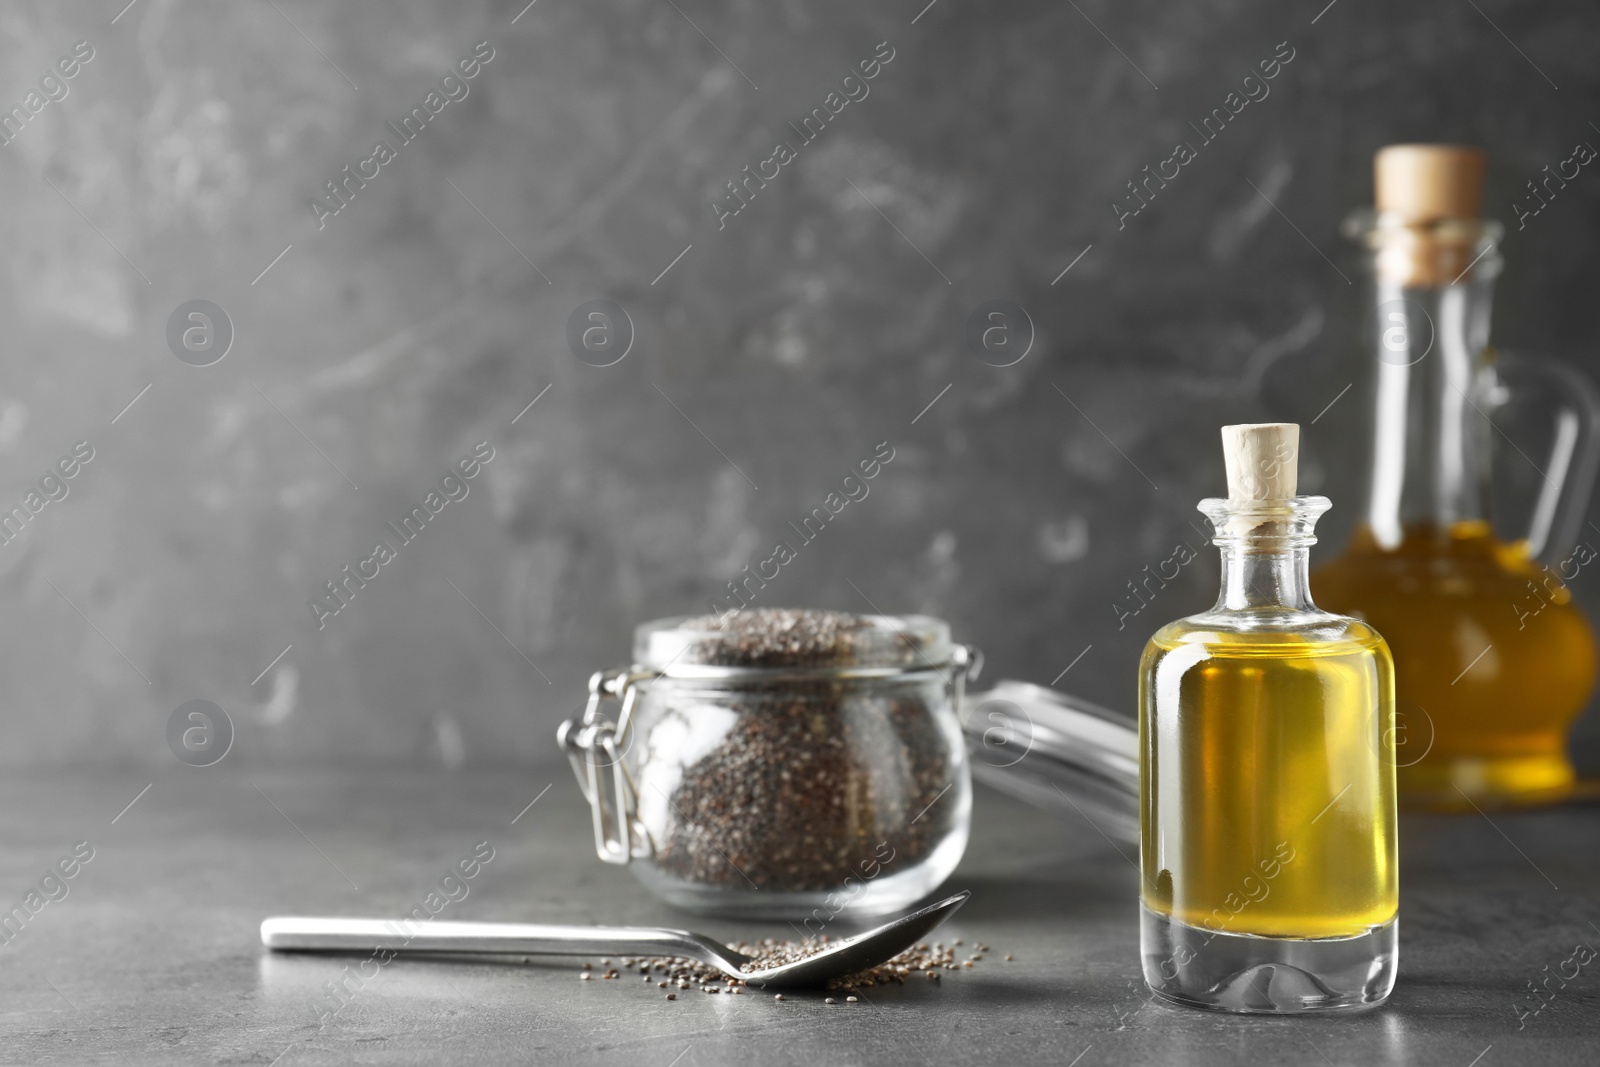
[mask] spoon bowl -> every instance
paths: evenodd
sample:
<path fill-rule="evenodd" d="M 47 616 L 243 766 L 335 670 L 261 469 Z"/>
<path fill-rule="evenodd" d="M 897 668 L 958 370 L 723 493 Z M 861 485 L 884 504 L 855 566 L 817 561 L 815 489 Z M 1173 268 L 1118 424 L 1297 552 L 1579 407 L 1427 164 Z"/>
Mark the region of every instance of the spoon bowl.
<path fill-rule="evenodd" d="M 963 905 L 970 896 L 970 891 L 964 891 L 862 933 L 830 943 L 825 947 L 800 959 L 762 969 L 742 969 L 738 976 L 748 985 L 755 987 L 816 987 L 825 985 L 828 980 L 861 972 L 891 959 L 915 944 Z M 742 968 L 749 968 L 750 959 L 746 958 Z"/>

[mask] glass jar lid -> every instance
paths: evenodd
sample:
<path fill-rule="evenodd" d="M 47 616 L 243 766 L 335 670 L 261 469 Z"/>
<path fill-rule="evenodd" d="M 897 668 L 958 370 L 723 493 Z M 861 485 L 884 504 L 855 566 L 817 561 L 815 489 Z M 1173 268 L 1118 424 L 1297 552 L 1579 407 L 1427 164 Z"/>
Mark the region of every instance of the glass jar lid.
<path fill-rule="evenodd" d="M 699 669 L 888 671 L 942 669 L 951 663 L 952 649 L 948 623 L 929 616 L 862 615 L 809 609 L 751 608 L 736 613 L 660 619 L 636 627 L 632 657 L 639 668 L 666 673 L 702 673 Z"/>

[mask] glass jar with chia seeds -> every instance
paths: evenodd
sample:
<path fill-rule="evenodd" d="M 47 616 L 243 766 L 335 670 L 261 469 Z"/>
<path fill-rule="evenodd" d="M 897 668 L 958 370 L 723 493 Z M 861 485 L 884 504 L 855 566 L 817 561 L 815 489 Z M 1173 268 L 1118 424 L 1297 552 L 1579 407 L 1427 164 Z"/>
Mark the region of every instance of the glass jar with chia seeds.
<path fill-rule="evenodd" d="M 982 662 L 969 648 L 952 643 L 946 623 L 924 616 L 864 616 L 805 610 L 747 609 L 735 615 L 657 620 L 637 627 L 631 667 L 594 675 L 586 714 L 563 725 L 559 736 L 592 809 L 596 851 L 607 862 L 631 865 L 645 885 L 672 904 L 698 912 L 827 922 L 835 917 L 865 918 L 902 909 L 932 891 L 954 871 L 968 840 L 971 800 L 969 770 L 959 714 L 965 680 Z M 615 720 L 604 714 L 611 701 L 617 704 Z"/>

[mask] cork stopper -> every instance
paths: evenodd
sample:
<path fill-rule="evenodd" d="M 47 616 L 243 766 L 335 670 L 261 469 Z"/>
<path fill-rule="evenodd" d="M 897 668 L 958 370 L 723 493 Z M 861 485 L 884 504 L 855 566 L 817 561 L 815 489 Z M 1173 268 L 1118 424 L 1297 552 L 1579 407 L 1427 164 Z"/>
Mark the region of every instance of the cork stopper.
<path fill-rule="evenodd" d="M 1392 214 L 1408 224 L 1423 224 L 1444 219 L 1477 219 L 1481 216 L 1486 158 L 1482 149 L 1465 146 L 1429 144 L 1403 144 L 1384 147 L 1374 157 L 1375 205 L 1380 214 Z"/>
<path fill-rule="evenodd" d="M 1377 245 L 1376 269 L 1380 281 L 1404 287 L 1443 288 L 1469 278 L 1479 260 L 1484 233 L 1481 218 L 1486 156 L 1479 148 L 1454 145 L 1406 144 L 1383 147 L 1374 158 L 1375 201 L 1382 238 Z"/>
<path fill-rule="evenodd" d="M 1230 424 L 1221 429 L 1230 501 L 1284 501 L 1296 496 L 1299 434 L 1299 426 L 1293 423 Z"/>

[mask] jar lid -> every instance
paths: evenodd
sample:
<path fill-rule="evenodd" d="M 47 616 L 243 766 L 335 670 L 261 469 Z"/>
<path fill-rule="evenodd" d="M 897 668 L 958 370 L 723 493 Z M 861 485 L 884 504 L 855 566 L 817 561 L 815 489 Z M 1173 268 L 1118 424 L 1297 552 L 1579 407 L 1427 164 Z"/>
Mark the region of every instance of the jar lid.
<path fill-rule="evenodd" d="M 1139 840 L 1139 772 L 1138 725 L 1133 718 L 1050 688 L 1004 679 L 987 692 L 968 693 L 964 725 L 975 777 L 1000 790 L 1042 808 L 1061 811 L 1073 820 L 1087 820 L 1099 833 L 1132 843 Z"/>
<path fill-rule="evenodd" d="M 918 615 L 893 616 L 853 614 L 809 609 L 751 608 L 733 614 L 667 618 L 641 624 L 635 631 L 633 655 L 635 665 L 648 670 L 665 671 L 697 666 L 754 669 L 810 669 L 883 668 L 909 670 L 943 668 L 952 660 L 949 625 L 940 619 Z"/>

